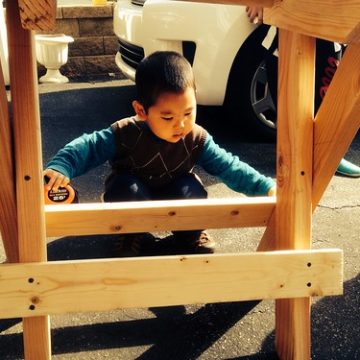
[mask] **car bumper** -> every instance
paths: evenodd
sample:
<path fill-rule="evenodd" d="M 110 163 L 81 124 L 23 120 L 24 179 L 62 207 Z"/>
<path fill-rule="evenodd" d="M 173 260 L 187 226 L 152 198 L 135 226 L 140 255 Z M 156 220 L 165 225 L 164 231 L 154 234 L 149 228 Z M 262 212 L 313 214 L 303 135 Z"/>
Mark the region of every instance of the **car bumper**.
<path fill-rule="evenodd" d="M 135 75 L 136 61 L 133 63 L 126 58 L 126 50 L 129 55 L 141 60 L 141 50 L 143 57 L 157 50 L 170 50 L 179 52 L 184 54 L 184 44 L 193 44 L 194 54 L 191 60 L 197 84 L 197 96 L 199 104 L 208 105 L 221 105 L 224 99 L 228 77 L 234 59 L 241 45 L 253 30 L 254 26 L 249 23 L 244 6 L 216 5 L 165 0 L 147 0 L 143 6 L 133 5 L 127 0 L 120 0 L 115 4 L 114 15 L 114 31 L 118 38 L 121 46 L 127 49 L 122 48 L 116 56 L 116 63 L 126 76 L 133 80 Z"/>

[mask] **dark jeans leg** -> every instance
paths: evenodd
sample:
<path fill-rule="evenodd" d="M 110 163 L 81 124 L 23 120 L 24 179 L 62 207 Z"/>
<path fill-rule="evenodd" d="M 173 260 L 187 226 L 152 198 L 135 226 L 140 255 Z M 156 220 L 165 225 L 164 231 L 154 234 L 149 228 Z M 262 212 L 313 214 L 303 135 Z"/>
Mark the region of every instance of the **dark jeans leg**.
<path fill-rule="evenodd" d="M 335 72 L 342 55 L 343 50 L 341 46 L 330 41 L 320 39 L 316 39 L 316 52 L 315 75 L 315 114 L 319 107 Z M 266 65 L 268 73 L 268 80 L 270 88 L 270 92 L 274 102 L 274 104 L 277 104 L 277 85 L 278 76 L 277 78 L 278 58 L 269 54 L 266 58 Z M 273 40 L 277 43 L 277 37 Z"/>
<path fill-rule="evenodd" d="M 154 190 L 145 185 L 136 177 L 129 174 L 118 175 L 109 179 L 106 184 L 106 190 L 104 194 L 104 202 L 129 201 L 162 200 L 188 199 L 207 198 L 207 192 L 200 180 L 195 174 L 189 173 L 179 178 L 175 179 L 169 184 L 159 189 Z M 186 238 L 198 236 L 202 230 L 193 230 L 191 231 L 175 231 L 173 232 L 177 237 Z"/>
<path fill-rule="evenodd" d="M 208 194 L 200 180 L 195 174 L 190 173 L 176 179 L 163 189 L 162 190 L 161 199 L 200 199 L 207 198 Z M 188 239 L 198 237 L 202 230 L 192 230 L 190 231 L 174 231 L 173 233 L 177 238 Z"/>
<path fill-rule="evenodd" d="M 150 189 L 136 177 L 130 174 L 122 174 L 120 175 L 114 175 L 106 181 L 105 188 L 105 192 L 103 198 L 105 202 L 137 201 L 152 200 Z M 154 238 L 151 234 L 144 232 L 146 233 L 138 233 L 124 234 L 119 236 L 120 244 L 120 251 L 123 256 L 132 256 L 141 254 L 145 254 L 152 251 Z"/>
<path fill-rule="evenodd" d="M 107 180 L 105 187 L 104 200 L 106 202 L 129 201 L 139 201 L 152 200 L 151 190 L 136 177 L 130 174 L 120 174 L 122 175 L 117 175 Z"/>

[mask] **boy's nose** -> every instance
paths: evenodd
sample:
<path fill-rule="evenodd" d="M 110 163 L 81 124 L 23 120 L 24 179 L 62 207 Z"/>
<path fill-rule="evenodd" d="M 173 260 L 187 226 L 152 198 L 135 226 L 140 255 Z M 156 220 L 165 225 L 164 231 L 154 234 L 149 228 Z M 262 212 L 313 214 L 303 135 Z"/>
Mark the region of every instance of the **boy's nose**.
<path fill-rule="evenodd" d="M 177 124 L 178 127 L 180 128 L 184 128 L 185 126 L 185 120 L 184 119 L 180 119 Z"/>

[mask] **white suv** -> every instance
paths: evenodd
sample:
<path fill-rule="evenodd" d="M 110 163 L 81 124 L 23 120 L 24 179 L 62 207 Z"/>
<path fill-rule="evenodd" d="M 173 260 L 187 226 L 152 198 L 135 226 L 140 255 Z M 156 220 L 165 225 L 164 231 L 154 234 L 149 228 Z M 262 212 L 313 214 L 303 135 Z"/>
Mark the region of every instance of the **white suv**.
<path fill-rule="evenodd" d="M 276 112 L 267 81 L 266 60 L 269 56 L 269 50 L 276 32 L 266 25 L 256 26 L 249 22 L 244 6 L 235 5 L 212 4 L 170 0 L 118 0 L 114 9 L 114 31 L 119 41 L 119 50 L 115 58 L 116 63 L 125 76 L 134 80 L 136 67 L 143 57 L 157 50 L 172 50 L 182 53 L 193 66 L 197 87 L 197 100 L 200 105 L 224 105 L 231 122 L 235 125 L 242 125 L 268 140 L 274 139 L 276 131 Z"/>

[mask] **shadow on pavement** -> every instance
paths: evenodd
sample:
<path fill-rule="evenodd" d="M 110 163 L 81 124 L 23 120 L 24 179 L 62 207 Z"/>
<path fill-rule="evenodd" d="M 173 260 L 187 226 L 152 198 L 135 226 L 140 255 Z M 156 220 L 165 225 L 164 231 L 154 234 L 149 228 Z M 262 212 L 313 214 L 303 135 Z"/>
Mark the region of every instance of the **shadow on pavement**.
<path fill-rule="evenodd" d="M 52 348 L 53 354 L 61 354 L 104 349 L 150 345 L 149 349 L 142 354 L 138 359 L 196 359 L 257 305 L 259 301 L 206 304 L 193 313 L 186 313 L 185 306 L 158 307 L 148 308 L 157 318 L 110 322 L 52 329 Z M 118 235 L 103 236 L 63 237 L 48 244 L 48 261 L 115 257 L 114 249 L 116 246 Z M 0 335 L 0 359 L 18 359 L 22 357 L 22 334 L 17 334 Z M 4 331 L 18 323 L 21 319 L 0 320 L 0 332 Z M 272 345 L 268 343 L 267 348 Z"/>
<path fill-rule="evenodd" d="M 138 359 L 196 359 L 215 343 L 230 329 L 250 312 L 260 301 L 241 302 L 206 304 L 193 313 L 187 313 L 184 306 L 159 307 L 149 308 L 156 318 L 110 322 L 60 328 L 52 330 L 53 355 L 86 351 L 148 345 L 149 347 Z M 312 306 L 312 359 L 353 359 L 360 358 L 359 344 L 360 340 L 358 325 L 360 321 L 360 274 L 358 276 L 344 283 L 344 296 L 322 298 Z M 58 260 L 114 257 L 114 246 L 116 242 L 116 236 L 65 237 L 52 242 L 48 245 L 49 261 Z M 0 359 L 19 359 L 22 355 L 22 334 L 2 334 L 0 338 Z M 240 357 L 235 359 L 277 359 L 274 349 L 274 333 L 272 332 L 265 339 L 259 353 Z M 0 331 L 2 332 L 19 322 L 19 319 L 0 320 Z"/>
<path fill-rule="evenodd" d="M 311 341 L 311 359 L 316 360 L 327 360 L 334 359 L 351 360 L 360 359 L 360 334 L 359 330 L 360 318 L 360 274 L 352 279 L 344 282 L 344 295 L 325 297 L 317 302 L 312 306 Z M 262 351 L 269 347 L 269 341 L 273 343 L 275 335 L 273 331 L 264 341 Z M 238 359 L 252 359 L 252 357 L 239 357 Z M 256 354 L 253 359 L 263 359 Z"/>
<path fill-rule="evenodd" d="M 183 306 L 156 308 L 149 309 L 158 317 L 149 319 L 113 322 L 63 328 L 52 330 L 52 338 L 53 354 L 74 353 L 84 351 L 94 351 L 104 349 L 150 345 L 152 346 L 137 359 L 190 359 L 196 359 L 259 303 L 251 302 L 212 304 L 205 305 L 193 314 L 186 314 Z M 22 337 L 20 333 L 10 335 L 2 335 L 0 339 L 0 348 L 7 350 L 1 355 L 1 359 L 17 359 L 22 357 Z M 278 357 L 268 357 L 272 354 L 267 352 L 265 359 L 275 359 Z M 2 319 L 0 327 L 5 323 Z M 247 359 L 244 356 L 239 359 Z"/>
<path fill-rule="evenodd" d="M 90 325 L 56 330 L 53 337 L 54 353 L 64 353 L 69 352 L 98 350 L 106 347 L 110 348 L 129 347 L 145 345 L 152 345 L 137 359 L 196 359 L 225 333 L 231 327 L 250 311 L 258 302 L 245 302 L 243 303 L 215 304 L 205 305 L 193 314 L 185 314 L 184 307 L 180 306 L 149 309 L 156 314 L 156 318 Z M 79 349 L 79 343 L 88 344 L 85 348 Z"/>

